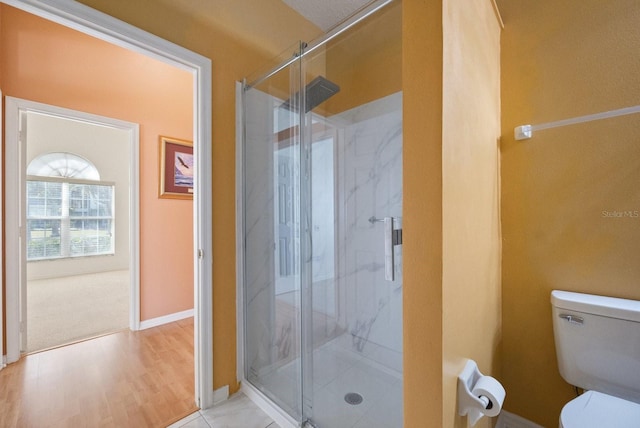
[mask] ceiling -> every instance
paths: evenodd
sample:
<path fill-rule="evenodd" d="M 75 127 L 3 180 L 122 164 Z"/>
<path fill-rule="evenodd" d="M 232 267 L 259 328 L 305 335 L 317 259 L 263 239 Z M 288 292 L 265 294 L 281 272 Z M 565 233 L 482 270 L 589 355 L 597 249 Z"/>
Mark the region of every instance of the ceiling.
<path fill-rule="evenodd" d="M 283 0 L 283 2 L 323 30 L 326 31 L 338 24 L 372 1 L 370 0 L 325 0 L 321 1 L 313 0 Z"/>
<path fill-rule="evenodd" d="M 147 0 L 159 2 L 172 9 L 179 15 L 194 17 L 199 21 L 217 28 L 248 44 L 260 46 L 268 53 L 275 57 L 286 52 L 300 40 L 311 41 L 353 14 L 364 6 L 372 2 L 371 0 L 204 0 Z M 210 42 L 215 45 L 216 39 L 212 38 Z"/>

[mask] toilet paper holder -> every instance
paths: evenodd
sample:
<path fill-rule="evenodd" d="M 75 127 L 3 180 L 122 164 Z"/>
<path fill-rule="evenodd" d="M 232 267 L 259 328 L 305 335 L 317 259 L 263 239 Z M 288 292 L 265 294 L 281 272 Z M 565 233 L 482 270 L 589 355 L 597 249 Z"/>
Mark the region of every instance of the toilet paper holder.
<path fill-rule="evenodd" d="M 496 416 L 500 413 L 505 395 L 505 390 L 499 382 L 490 376 L 484 376 L 479 370 L 475 361 L 468 360 L 463 370 L 458 377 L 458 413 L 461 417 L 467 415 L 469 424 L 472 428 L 477 423 L 482 416 Z"/>

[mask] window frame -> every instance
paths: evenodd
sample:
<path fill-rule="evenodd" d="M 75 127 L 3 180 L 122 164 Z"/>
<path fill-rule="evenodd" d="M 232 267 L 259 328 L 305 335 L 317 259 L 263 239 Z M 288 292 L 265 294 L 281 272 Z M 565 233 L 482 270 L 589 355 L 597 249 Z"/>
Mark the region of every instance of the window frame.
<path fill-rule="evenodd" d="M 48 261 L 89 257 L 111 256 L 115 255 L 116 243 L 115 244 L 116 236 L 115 232 L 116 228 L 115 201 L 116 199 L 116 189 L 115 182 L 110 181 L 79 179 L 64 177 L 58 177 L 27 175 L 24 183 L 33 182 L 46 182 L 59 183 L 71 185 L 75 184 L 91 186 L 104 186 L 111 187 L 111 216 L 81 216 L 73 217 L 69 214 L 68 219 L 69 222 L 77 220 L 85 221 L 88 220 L 111 220 L 111 246 L 110 251 L 91 254 L 85 254 L 75 255 L 71 254 L 71 247 L 69 244 L 68 254 L 64 254 L 64 252 L 61 248 L 61 255 L 33 258 L 29 258 L 28 251 L 26 255 L 27 262 L 33 262 Z M 49 220 L 60 221 L 60 227 L 62 230 L 65 217 L 64 215 L 56 216 L 28 216 L 29 195 L 25 185 L 26 204 L 25 208 L 26 222 L 25 227 L 30 221 L 37 220 L 41 220 L 45 221 Z M 67 200 L 67 207 L 71 200 L 71 195 L 68 191 Z M 26 246 L 29 239 L 25 238 Z M 61 247 L 64 243 L 60 242 Z M 63 200 L 62 205 L 65 205 Z"/>

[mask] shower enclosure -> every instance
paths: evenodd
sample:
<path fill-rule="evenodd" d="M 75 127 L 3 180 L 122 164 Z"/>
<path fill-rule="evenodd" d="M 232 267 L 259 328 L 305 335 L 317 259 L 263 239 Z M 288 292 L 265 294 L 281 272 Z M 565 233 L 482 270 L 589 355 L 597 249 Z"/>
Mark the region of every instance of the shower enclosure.
<path fill-rule="evenodd" d="M 369 16 L 345 31 L 333 33 L 319 42 L 297 45 L 294 56 L 268 74 L 243 85 L 241 93 L 242 177 L 240 272 L 243 387 L 274 404 L 292 425 L 323 428 L 378 427 L 396 428 L 402 426 L 402 168 L 401 3 L 393 3 L 369 15 L 372 9 L 362 11 L 360 17 Z"/>

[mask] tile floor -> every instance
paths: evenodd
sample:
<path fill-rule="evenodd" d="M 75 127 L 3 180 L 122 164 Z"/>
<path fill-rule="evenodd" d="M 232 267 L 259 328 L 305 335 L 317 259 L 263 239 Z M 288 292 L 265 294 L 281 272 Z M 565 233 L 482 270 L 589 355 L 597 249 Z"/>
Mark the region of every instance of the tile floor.
<path fill-rule="evenodd" d="M 243 393 L 238 393 L 231 397 L 226 401 L 210 409 L 199 411 L 171 425 L 169 428 L 281 428 L 272 420 L 247 397 Z"/>
<path fill-rule="evenodd" d="M 401 358 L 393 352 L 369 343 L 364 352 L 354 352 L 350 336 L 344 335 L 314 350 L 314 371 L 313 375 L 314 387 L 314 421 L 318 427 L 339 428 L 396 428 L 402 426 L 402 395 Z M 169 428 L 280 428 L 244 394 L 239 393 L 214 408 L 196 413 L 174 424 Z M 299 368 L 294 361 L 273 371 L 262 378 L 265 387 L 285 399 L 285 405 L 296 406 L 296 372 Z M 356 406 L 345 403 L 344 396 L 350 392 L 356 392 L 362 395 L 364 401 Z"/>

